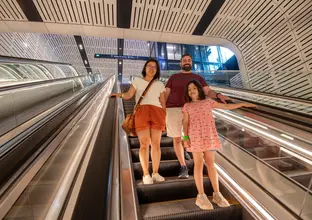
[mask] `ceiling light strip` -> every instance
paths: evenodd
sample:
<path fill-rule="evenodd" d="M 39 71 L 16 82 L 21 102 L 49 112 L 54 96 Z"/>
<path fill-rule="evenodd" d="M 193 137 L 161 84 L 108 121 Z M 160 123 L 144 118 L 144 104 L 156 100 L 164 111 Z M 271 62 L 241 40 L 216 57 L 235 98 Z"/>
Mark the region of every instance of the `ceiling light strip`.
<path fill-rule="evenodd" d="M 81 36 L 74 35 L 76 36 L 74 36 L 78 49 L 78 50 L 80 54 L 84 65 L 86 69 L 88 74 L 92 74 L 92 69 L 91 69 L 87 54 L 86 53 L 84 44 Z"/>

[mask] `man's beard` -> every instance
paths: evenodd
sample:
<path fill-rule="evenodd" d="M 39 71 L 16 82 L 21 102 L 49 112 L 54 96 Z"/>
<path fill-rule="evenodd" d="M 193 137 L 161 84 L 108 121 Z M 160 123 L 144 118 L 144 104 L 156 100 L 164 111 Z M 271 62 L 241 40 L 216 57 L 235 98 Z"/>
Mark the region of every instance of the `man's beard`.
<path fill-rule="evenodd" d="M 182 70 L 187 71 L 187 72 L 192 70 L 192 65 L 186 64 L 182 66 Z"/>

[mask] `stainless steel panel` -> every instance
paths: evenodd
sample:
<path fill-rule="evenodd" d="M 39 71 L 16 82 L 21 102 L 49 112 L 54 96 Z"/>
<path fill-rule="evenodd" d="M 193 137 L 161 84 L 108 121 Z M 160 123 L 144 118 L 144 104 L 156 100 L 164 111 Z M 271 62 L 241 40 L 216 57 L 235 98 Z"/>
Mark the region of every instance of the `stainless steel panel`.
<path fill-rule="evenodd" d="M 13 101 L 13 97 L 11 92 L 3 92 L 1 93 L 0 94 L 0 135 L 6 132 L 11 128 L 16 126 L 17 124 L 16 117 L 15 119 L 14 112 Z"/>

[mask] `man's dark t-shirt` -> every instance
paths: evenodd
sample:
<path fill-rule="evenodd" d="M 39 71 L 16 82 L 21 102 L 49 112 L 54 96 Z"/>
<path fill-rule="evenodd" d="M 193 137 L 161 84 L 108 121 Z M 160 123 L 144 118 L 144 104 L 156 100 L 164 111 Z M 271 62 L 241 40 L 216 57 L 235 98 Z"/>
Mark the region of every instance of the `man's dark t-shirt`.
<path fill-rule="evenodd" d="M 166 87 L 166 88 L 170 88 L 171 91 L 167 100 L 166 107 L 169 108 L 178 107 L 182 107 L 185 103 L 184 97 L 185 93 L 186 86 L 190 80 L 198 80 L 201 84 L 203 87 L 208 86 L 208 85 L 204 79 L 204 78 L 197 74 L 189 73 L 178 73 L 173 75 L 172 75 L 167 82 Z"/>

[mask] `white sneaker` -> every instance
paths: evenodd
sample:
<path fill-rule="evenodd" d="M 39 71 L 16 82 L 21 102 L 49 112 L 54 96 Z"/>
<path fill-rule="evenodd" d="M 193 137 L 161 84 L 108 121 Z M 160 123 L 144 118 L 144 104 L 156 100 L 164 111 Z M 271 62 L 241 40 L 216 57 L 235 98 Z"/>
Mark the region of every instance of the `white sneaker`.
<path fill-rule="evenodd" d="M 153 181 L 158 182 L 164 182 L 165 180 L 164 176 L 163 178 L 159 173 L 153 173 L 152 176 Z"/>
<path fill-rule="evenodd" d="M 213 206 L 207 197 L 206 194 L 199 195 L 198 193 L 195 204 L 200 208 L 204 210 L 212 210 L 213 208 Z"/>
<path fill-rule="evenodd" d="M 220 207 L 228 207 L 231 205 L 228 202 L 223 196 L 220 192 L 215 193 L 214 191 L 213 194 L 213 199 L 212 201 Z"/>
<path fill-rule="evenodd" d="M 151 176 L 150 175 L 146 175 L 144 176 L 143 177 L 143 184 L 153 184 L 153 180 Z"/>

